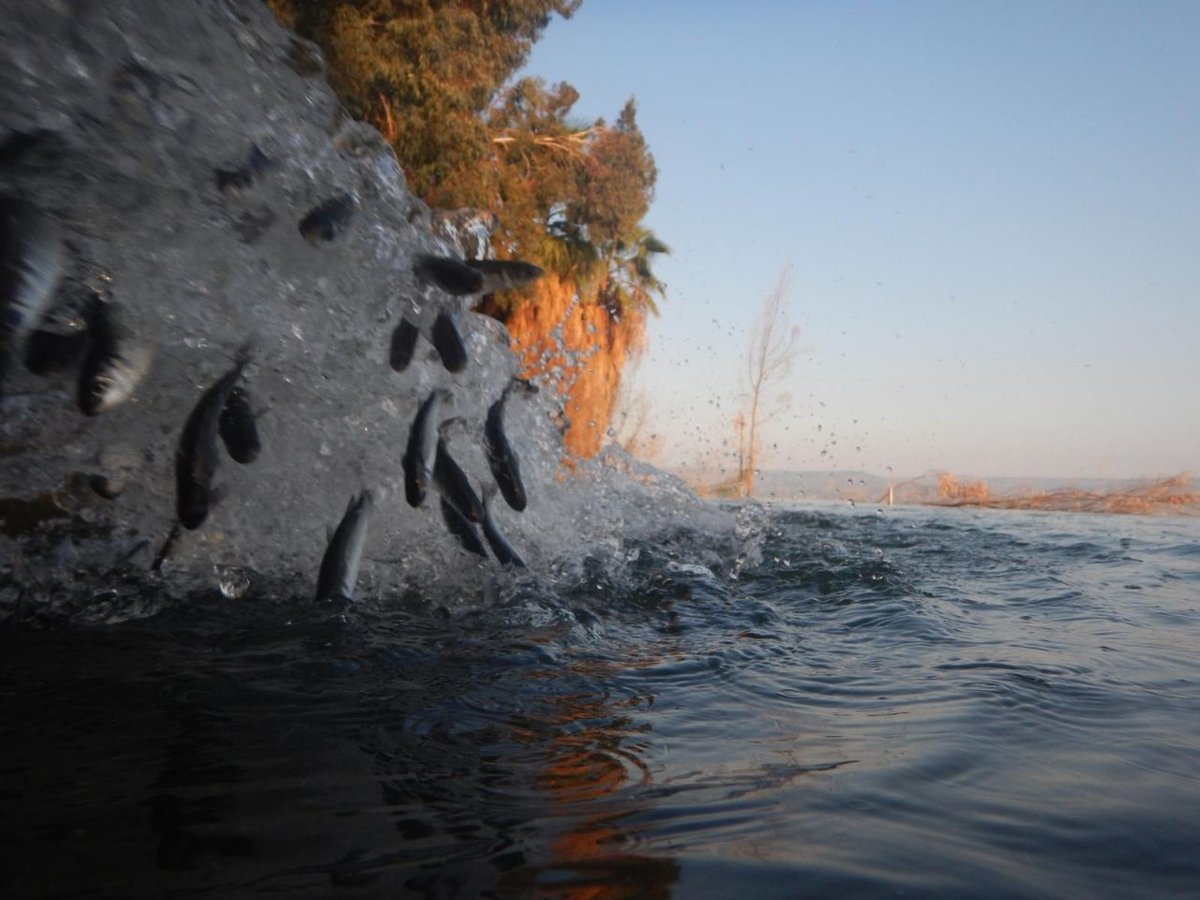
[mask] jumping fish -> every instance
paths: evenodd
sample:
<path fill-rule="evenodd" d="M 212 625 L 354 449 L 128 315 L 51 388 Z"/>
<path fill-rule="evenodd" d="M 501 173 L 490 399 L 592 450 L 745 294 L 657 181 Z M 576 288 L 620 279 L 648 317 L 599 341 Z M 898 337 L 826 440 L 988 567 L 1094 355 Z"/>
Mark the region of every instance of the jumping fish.
<path fill-rule="evenodd" d="M 314 243 L 318 241 L 331 241 L 343 233 L 348 226 L 356 205 L 356 198 L 351 193 L 343 193 L 330 198 L 312 209 L 299 223 L 299 231 L 306 240 Z"/>
<path fill-rule="evenodd" d="M 467 551 L 480 556 L 486 559 L 486 551 L 474 525 L 453 506 L 443 495 L 440 499 L 440 506 L 443 518 L 448 530 Z"/>
<path fill-rule="evenodd" d="M 465 295 L 481 293 L 485 282 L 484 275 L 475 269 L 453 258 L 423 254 L 417 257 L 412 270 L 418 277 L 433 284 L 445 292 L 456 295 Z"/>
<path fill-rule="evenodd" d="M 432 328 L 432 341 L 445 368 L 452 373 L 461 372 L 468 360 L 466 348 L 457 321 L 451 313 L 443 311 L 437 315 Z"/>
<path fill-rule="evenodd" d="M 406 318 L 402 318 L 400 322 L 392 332 L 389 355 L 389 363 L 392 369 L 397 372 L 403 372 L 411 362 L 420 332 L 417 326 Z"/>
<path fill-rule="evenodd" d="M 482 489 L 482 504 L 483 510 L 482 529 L 493 554 L 501 565 L 512 565 L 519 568 L 527 568 L 526 563 L 505 539 L 496 526 L 491 510 L 491 501 L 496 492 L 496 487 L 492 485 L 484 485 Z"/>
<path fill-rule="evenodd" d="M 405 454 L 402 461 L 405 475 L 405 493 L 407 502 L 414 507 L 420 506 L 432 481 L 439 437 L 436 424 L 441 404 L 451 399 L 450 392 L 443 388 L 435 388 L 421 405 L 412 423 Z"/>
<path fill-rule="evenodd" d="M 238 385 L 231 390 L 219 418 L 219 434 L 230 457 L 239 464 L 248 464 L 254 462 L 261 450 L 261 445 L 254 414 L 251 408 L 249 395 L 243 387 Z"/>
<path fill-rule="evenodd" d="M 365 490 L 356 497 L 351 497 L 344 516 L 330 539 L 323 557 L 318 577 L 316 601 L 352 601 L 366 538 L 368 524 L 373 505 L 372 495 Z"/>
<path fill-rule="evenodd" d="M 176 451 L 175 464 L 177 488 L 177 512 L 180 523 L 189 530 L 199 527 L 208 516 L 211 498 L 211 482 L 219 461 L 216 444 L 221 413 L 249 360 L 250 344 L 241 347 L 234 366 L 205 391 L 187 419 Z"/>
<path fill-rule="evenodd" d="M 129 399 L 145 375 L 151 363 L 152 353 L 147 345 L 139 341 L 125 325 L 115 304 L 97 294 L 92 299 L 87 313 L 89 345 L 80 373 L 77 394 L 78 405 L 85 415 L 94 416 L 107 412 Z"/>
<path fill-rule="evenodd" d="M 465 264 L 483 275 L 482 293 L 489 293 L 521 287 L 541 277 L 545 273 L 541 267 L 525 261 L 480 259 L 481 260 L 467 260 Z"/>
<path fill-rule="evenodd" d="M 49 304 L 63 272 L 65 252 L 60 230 L 55 221 L 32 203 L 15 197 L 0 197 L 0 380 L 5 373 L 11 357 L 18 352 L 27 334 L 35 328 Z"/>
<path fill-rule="evenodd" d="M 442 497 L 451 503 L 463 517 L 472 522 L 481 522 L 483 517 L 483 507 L 466 474 L 450 454 L 445 439 L 446 426 L 458 420 L 451 419 L 439 424 L 433 475 L 434 481 Z"/>
<path fill-rule="evenodd" d="M 220 167 L 214 170 L 217 186 L 220 191 L 230 197 L 237 197 L 245 190 L 251 187 L 256 178 L 267 172 L 273 166 L 273 162 L 256 144 L 252 144 L 246 164 L 240 167 Z"/>
<path fill-rule="evenodd" d="M 504 428 L 504 407 L 510 393 L 517 390 L 527 393 L 537 393 L 538 387 L 520 378 L 513 378 L 500 397 L 488 410 L 485 427 L 485 451 L 489 466 L 503 496 L 511 508 L 520 512 L 526 508 L 527 499 L 520 473 L 518 456 L 508 440 Z"/>

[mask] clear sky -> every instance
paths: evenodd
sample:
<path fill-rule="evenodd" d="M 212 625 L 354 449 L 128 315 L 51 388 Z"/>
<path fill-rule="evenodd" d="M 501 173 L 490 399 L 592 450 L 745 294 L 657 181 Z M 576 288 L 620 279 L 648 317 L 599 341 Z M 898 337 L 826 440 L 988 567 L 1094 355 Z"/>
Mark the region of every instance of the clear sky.
<path fill-rule="evenodd" d="M 789 307 L 802 349 L 785 384 L 792 406 L 767 428 L 763 467 L 917 473 L 934 466 L 966 475 L 1135 476 L 1200 470 L 1200 2 L 1185 0 L 1039 2 L 745 2 L 586 0 L 573 19 L 550 24 L 525 71 L 579 88 L 578 114 L 613 119 L 631 94 L 660 172 L 648 223 L 675 251 L 656 268 L 670 290 L 631 385 L 652 403 L 655 428 L 667 438 L 661 463 L 689 463 L 731 441 L 749 335 L 759 306 L 788 262 L 794 265 Z"/>

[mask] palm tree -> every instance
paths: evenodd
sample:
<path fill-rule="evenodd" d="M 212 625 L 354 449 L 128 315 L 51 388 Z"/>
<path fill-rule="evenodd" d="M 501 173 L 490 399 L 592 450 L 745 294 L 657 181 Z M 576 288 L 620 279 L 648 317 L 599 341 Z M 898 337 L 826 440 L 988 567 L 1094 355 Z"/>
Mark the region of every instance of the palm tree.
<path fill-rule="evenodd" d="M 609 249 L 604 259 L 606 271 L 598 296 L 616 319 L 626 310 L 648 310 L 658 316 L 658 308 L 653 296 L 665 297 L 666 284 L 655 276 L 653 270 L 653 257 L 670 253 L 670 248 L 649 229 L 639 225 L 627 239 L 618 239 Z"/>

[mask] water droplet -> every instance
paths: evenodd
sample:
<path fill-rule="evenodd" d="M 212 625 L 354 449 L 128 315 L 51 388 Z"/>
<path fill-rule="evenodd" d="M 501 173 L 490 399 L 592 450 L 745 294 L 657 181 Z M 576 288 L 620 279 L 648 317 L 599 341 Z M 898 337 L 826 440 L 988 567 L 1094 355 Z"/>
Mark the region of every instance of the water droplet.
<path fill-rule="evenodd" d="M 219 566 L 215 567 L 218 578 L 218 587 L 221 594 L 227 599 L 240 599 L 248 590 L 250 583 L 250 578 L 248 570 L 235 566 Z"/>

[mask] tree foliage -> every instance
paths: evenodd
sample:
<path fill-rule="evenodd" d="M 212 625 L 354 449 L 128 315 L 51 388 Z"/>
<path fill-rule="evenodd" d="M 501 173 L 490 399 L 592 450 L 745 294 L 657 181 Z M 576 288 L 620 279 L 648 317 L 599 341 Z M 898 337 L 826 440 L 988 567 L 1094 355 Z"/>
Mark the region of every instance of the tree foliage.
<path fill-rule="evenodd" d="M 392 142 L 414 192 L 436 208 L 479 207 L 497 212 L 501 224 L 494 241 L 499 255 L 527 257 L 577 282 L 582 300 L 600 302 L 616 315 L 631 304 L 655 311 L 654 298 L 666 288 L 652 273 L 652 256 L 667 252 L 666 245 L 640 226 L 652 199 L 657 170 L 637 121 L 635 101 L 629 100 L 612 126 L 601 119 L 582 123 L 571 116 L 579 93 L 567 83 L 551 85 L 533 77 L 506 83 L 527 59 L 533 43 L 555 14 L 569 18 L 583 0 L 269 0 L 281 20 L 321 46 L 329 63 L 331 81 L 351 113 L 372 123 Z M 504 308 L 494 304 L 489 311 L 503 315 Z"/>
<path fill-rule="evenodd" d="M 330 80 L 352 115 L 374 123 L 393 144 L 415 191 L 424 196 L 451 173 L 473 163 L 487 138 L 479 117 L 502 84 L 527 60 L 532 45 L 555 13 L 569 18 L 582 0 L 270 0 L 282 21 L 322 47 L 329 64 Z"/>

